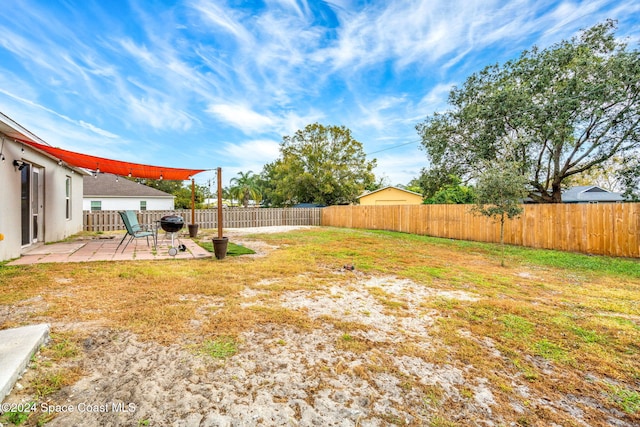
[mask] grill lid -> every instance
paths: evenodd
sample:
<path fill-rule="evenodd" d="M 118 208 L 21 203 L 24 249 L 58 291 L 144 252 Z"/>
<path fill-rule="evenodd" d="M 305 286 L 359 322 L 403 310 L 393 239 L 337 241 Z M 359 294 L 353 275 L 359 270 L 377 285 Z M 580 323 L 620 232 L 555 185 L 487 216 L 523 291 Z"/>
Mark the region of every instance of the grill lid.
<path fill-rule="evenodd" d="M 163 230 L 167 232 L 176 232 L 182 229 L 184 225 L 184 221 L 182 217 L 177 215 L 169 215 L 162 217 L 160 221 L 160 225 Z"/>

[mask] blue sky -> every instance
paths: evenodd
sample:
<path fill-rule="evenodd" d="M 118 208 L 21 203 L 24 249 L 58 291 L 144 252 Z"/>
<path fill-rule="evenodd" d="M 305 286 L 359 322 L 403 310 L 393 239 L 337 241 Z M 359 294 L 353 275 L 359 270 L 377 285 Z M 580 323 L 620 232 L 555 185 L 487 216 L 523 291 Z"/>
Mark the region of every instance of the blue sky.
<path fill-rule="evenodd" d="M 261 172 L 263 165 L 276 159 L 281 138 L 314 122 L 348 127 L 370 157 L 379 160 L 375 175 L 391 184 L 405 184 L 429 164 L 420 148 L 415 125 L 434 112 L 446 110 L 448 90 L 488 64 L 502 63 L 534 45 L 546 47 L 608 18 L 619 20 L 617 34 L 636 49 L 640 38 L 640 2 L 619 0 L 563 1 L 533 0 L 379 0 L 361 1 L 267 0 L 263 1 L 223 0 L 136 1 L 114 0 L 24 0 L 4 2 L 0 11 L 0 110 L 52 145 L 100 156 L 164 166 L 211 169 L 222 166 L 225 184 L 240 171 Z M 196 176 L 196 182 L 205 183 L 215 175 L 208 172 Z"/>

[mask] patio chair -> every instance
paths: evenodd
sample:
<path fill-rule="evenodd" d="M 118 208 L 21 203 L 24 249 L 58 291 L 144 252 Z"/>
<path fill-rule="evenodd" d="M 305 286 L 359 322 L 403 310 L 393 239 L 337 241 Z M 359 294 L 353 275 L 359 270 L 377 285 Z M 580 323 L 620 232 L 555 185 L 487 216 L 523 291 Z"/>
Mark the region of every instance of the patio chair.
<path fill-rule="evenodd" d="M 130 242 L 134 239 L 142 238 L 146 237 L 147 241 L 147 245 L 149 246 L 149 236 L 153 237 L 154 243 L 154 249 L 156 246 L 156 235 L 155 231 L 146 230 L 142 228 L 137 219 L 135 212 L 131 211 L 118 211 L 125 225 L 127 233 L 123 237 L 123 238 L 116 249 L 116 252 L 128 236 L 129 239 L 125 245 L 122 252 L 124 251 Z"/>

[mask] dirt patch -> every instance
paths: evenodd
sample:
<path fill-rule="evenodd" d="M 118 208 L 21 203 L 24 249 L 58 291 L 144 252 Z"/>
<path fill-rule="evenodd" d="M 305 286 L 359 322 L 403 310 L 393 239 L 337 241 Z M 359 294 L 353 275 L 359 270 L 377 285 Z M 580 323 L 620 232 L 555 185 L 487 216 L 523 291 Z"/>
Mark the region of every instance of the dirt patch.
<path fill-rule="evenodd" d="M 123 328 L 118 329 L 105 322 L 52 322 L 52 332 L 77 338 L 79 353 L 64 363 L 81 374 L 80 379 L 54 393 L 37 399 L 39 407 L 26 425 L 34 425 L 43 420 L 50 426 L 86 425 L 107 426 L 154 425 L 193 426 L 376 426 L 399 425 L 474 426 L 533 425 L 553 418 L 556 425 L 595 426 L 633 426 L 630 416 L 607 405 L 607 396 L 597 399 L 586 388 L 605 379 L 589 374 L 587 380 L 574 381 L 585 389 L 566 387 L 559 372 L 564 368 L 539 356 L 521 355 L 474 329 L 476 319 L 487 318 L 500 328 L 500 313 L 487 310 L 488 299 L 481 288 L 457 289 L 443 282 L 415 281 L 393 276 L 340 269 L 343 260 L 312 276 L 268 278 L 237 284 L 238 293 L 215 293 L 213 286 L 187 287 L 170 297 L 174 307 L 189 309 L 188 327 L 180 331 L 170 345 L 161 345 Z M 236 347 L 233 354 L 218 359 L 201 352 L 201 342 L 217 337 L 206 334 L 231 308 L 245 315 L 268 310 L 274 315 L 268 322 L 256 321 L 233 337 Z M 83 291 L 81 280 L 59 274 L 52 282 L 66 287 L 10 305 L 0 306 L 0 324 L 23 323 L 33 316 L 46 321 L 47 303 Z M 35 401 L 32 386 L 38 367 L 32 367 L 6 401 Z M 277 248 L 237 234 L 233 241 L 244 241 L 252 250 L 264 245 L 257 256 L 266 257 Z M 465 324 L 451 322 L 452 315 L 448 308 L 462 305 L 471 321 Z M 282 313 L 308 319 L 310 327 L 276 319 Z M 134 286 L 153 272 L 141 271 L 126 286 Z M 526 379 L 528 366 L 535 367 L 541 380 Z M 514 274 L 527 281 L 541 280 L 527 272 Z M 551 395 L 545 383 L 555 383 L 561 391 Z M 207 264 L 211 275 L 227 264 Z M 46 366 L 50 361 L 36 359 L 35 365 Z M 252 268 L 262 260 L 253 260 L 245 266 Z M 322 285 L 303 286 L 314 279 Z M 515 362 L 522 364 L 523 369 L 512 369 Z M 447 333 L 436 333 L 448 327 Z"/>
<path fill-rule="evenodd" d="M 329 318 L 362 326 L 347 334 L 327 320 L 320 329 L 306 330 L 272 324 L 242 333 L 238 339 L 238 353 L 225 359 L 216 359 L 198 353 L 186 343 L 167 346 L 139 341 L 134 334 L 88 325 L 93 332 L 81 342 L 83 355 L 79 366 L 86 374 L 79 381 L 40 403 L 39 411 L 48 408 L 56 416 L 46 425 L 57 426 L 80 425 L 165 425 L 188 426 L 307 425 L 347 426 L 358 425 L 426 425 L 439 418 L 442 407 L 455 407 L 457 412 L 447 414 L 447 419 L 464 423 L 473 420 L 473 425 L 501 425 L 495 410 L 497 403 L 486 378 L 475 376 L 473 366 L 428 362 L 421 358 L 396 352 L 395 347 L 410 339 L 413 344 L 428 352 L 435 344 L 428 333 L 438 313 L 418 308 L 424 299 L 444 295 L 441 291 L 391 277 L 370 277 L 357 280 L 347 287 L 334 286 L 325 291 L 296 291 L 283 293 L 281 300 L 282 307 L 304 311 L 315 321 Z M 368 291 L 372 289 L 384 289 L 390 295 L 404 300 L 406 305 L 391 311 Z M 568 413 L 579 422 L 582 414 L 569 402 L 540 401 L 536 404 Z M 535 401 L 525 383 L 514 379 L 515 393 Z M 248 304 L 260 305 L 259 289 L 246 288 L 246 295 L 255 299 Z M 350 348 L 343 343 L 347 335 L 368 345 Z M 473 299 L 472 293 L 446 292 L 446 298 Z M 82 323 L 58 328 L 65 331 L 87 329 Z M 513 410 L 524 411 L 514 400 Z M 201 302 L 208 308 L 212 302 L 205 298 Z M 494 357 L 503 357 L 494 348 Z M 15 392 L 12 401 L 23 393 Z"/>

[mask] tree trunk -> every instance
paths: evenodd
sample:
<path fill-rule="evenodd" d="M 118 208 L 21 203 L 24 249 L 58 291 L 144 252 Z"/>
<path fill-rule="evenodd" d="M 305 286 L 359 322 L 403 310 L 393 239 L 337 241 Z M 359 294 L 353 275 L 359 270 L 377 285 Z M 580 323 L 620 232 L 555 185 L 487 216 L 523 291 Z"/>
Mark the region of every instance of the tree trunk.
<path fill-rule="evenodd" d="M 505 213 L 503 212 L 501 216 L 500 234 L 501 254 L 501 266 L 503 266 L 503 268 L 505 264 L 504 261 L 504 231 Z"/>
<path fill-rule="evenodd" d="M 551 203 L 562 203 L 562 191 L 561 187 L 560 182 L 553 182 L 552 185 Z"/>

